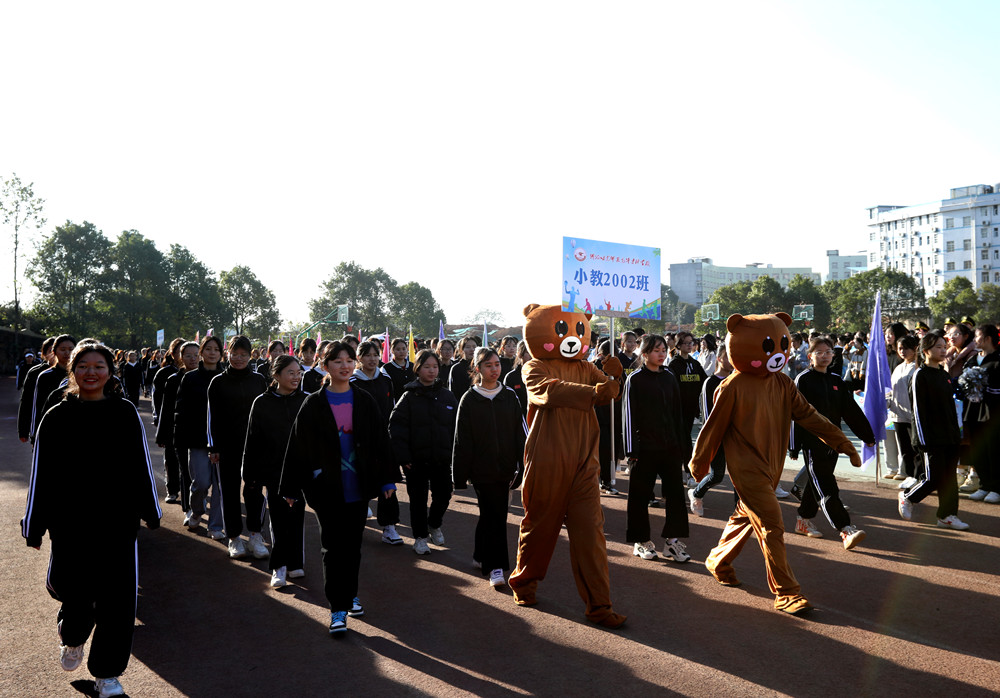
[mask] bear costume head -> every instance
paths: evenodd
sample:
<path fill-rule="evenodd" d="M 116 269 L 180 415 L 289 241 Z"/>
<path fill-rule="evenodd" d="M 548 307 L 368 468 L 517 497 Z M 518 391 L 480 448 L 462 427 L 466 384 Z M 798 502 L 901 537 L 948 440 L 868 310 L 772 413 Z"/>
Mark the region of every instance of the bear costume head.
<path fill-rule="evenodd" d="M 780 312 L 773 315 L 731 315 L 727 321 L 727 348 L 730 361 L 736 370 L 742 373 L 765 376 L 780 372 L 786 365 L 791 344 L 791 340 L 788 329 L 793 319 L 786 313 Z"/>
<path fill-rule="evenodd" d="M 587 360 L 591 333 L 589 320 L 591 315 L 580 313 L 563 311 L 559 305 L 548 305 L 530 304 L 524 308 L 524 338 L 533 359 L 554 359 Z"/>

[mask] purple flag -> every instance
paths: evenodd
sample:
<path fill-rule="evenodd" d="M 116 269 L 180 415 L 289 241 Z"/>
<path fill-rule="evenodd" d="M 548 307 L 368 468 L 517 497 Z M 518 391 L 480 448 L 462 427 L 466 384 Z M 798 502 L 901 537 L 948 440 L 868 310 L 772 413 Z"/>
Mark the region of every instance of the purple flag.
<path fill-rule="evenodd" d="M 891 388 L 891 373 L 888 366 L 884 333 L 882 328 L 880 291 L 877 291 L 875 300 L 875 304 L 869 336 L 870 342 L 868 349 L 863 406 L 863 410 L 874 432 L 876 441 L 874 447 L 864 446 L 862 454 L 863 467 L 867 467 L 876 457 L 879 442 L 886 439 L 885 425 L 887 417 L 886 391 Z"/>
<path fill-rule="evenodd" d="M 445 332 L 443 326 L 443 320 L 439 320 L 439 332 L 438 339 L 440 340 L 444 340 L 445 338 Z"/>

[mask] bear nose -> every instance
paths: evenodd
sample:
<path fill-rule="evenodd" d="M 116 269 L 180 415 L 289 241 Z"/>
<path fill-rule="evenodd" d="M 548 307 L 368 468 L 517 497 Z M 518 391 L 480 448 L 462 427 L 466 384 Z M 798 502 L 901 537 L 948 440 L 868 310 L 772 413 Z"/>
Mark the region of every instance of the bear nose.
<path fill-rule="evenodd" d="M 567 344 L 570 349 L 574 349 L 575 347 L 576 342 L 574 340 L 570 340 Z"/>

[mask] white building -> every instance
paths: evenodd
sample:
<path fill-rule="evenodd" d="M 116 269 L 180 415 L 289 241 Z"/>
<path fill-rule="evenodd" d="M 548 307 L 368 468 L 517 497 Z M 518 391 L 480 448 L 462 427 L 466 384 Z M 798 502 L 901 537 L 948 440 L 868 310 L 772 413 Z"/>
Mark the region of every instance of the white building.
<path fill-rule="evenodd" d="M 836 280 L 842 280 L 862 272 L 867 271 L 868 265 L 868 254 L 863 250 L 851 255 L 841 255 L 838 250 L 828 250 L 826 254 L 828 259 L 828 269 L 825 281 Z"/>
<path fill-rule="evenodd" d="M 770 264 L 754 263 L 741 267 L 726 267 L 714 265 L 711 259 L 706 257 L 694 257 L 683 263 L 671 264 L 669 268 L 671 289 L 678 295 L 680 301 L 689 303 L 699 306 L 707 303 L 713 292 L 720 287 L 742 281 L 752 282 L 761 276 L 769 276 L 779 282 L 783 288 L 787 288 L 789 282 L 798 274 L 813 280 L 817 285 L 821 283 L 820 274 L 813 273 L 811 268 L 806 267 L 800 268 L 774 267 Z"/>
<path fill-rule="evenodd" d="M 1000 185 L 977 185 L 951 189 L 949 199 L 911 206 L 878 206 L 867 209 L 869 234 L 868 267 L 902 271 L 914 277 L 923 287 L 928 297 L 935 295 L 949 279 L 961 276 L 968 278 L 977 290 L 983 283 L 1000 284 L 1000 192 Z"/>

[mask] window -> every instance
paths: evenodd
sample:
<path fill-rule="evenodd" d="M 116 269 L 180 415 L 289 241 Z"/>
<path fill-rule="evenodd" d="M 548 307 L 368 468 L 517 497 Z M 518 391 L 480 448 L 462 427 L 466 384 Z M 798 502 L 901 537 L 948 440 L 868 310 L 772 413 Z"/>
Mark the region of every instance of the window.
<path fill-rule="evenodd" d="M 873 252 L 869 254 L 869 261 L 873 264 L 876 260 L 877 254 Z"/>
<path fill-rule="evenodd" d="M 970 260 L 965 260 L 963 264 L 963 269 L 971 269 L 972 267 L 972 261 Z"/>
<path fill-rule="evenodd" d="M 962 219 L 962 226 L 965 227 L 969 227 L 971 224 L 971 216 L 964 216 Z"/>
<path fill-rule="evenodd" d="M 995 249 L 993 258 L 996 259 L 1000 259 L 1000 249 Z"/>
<path fill-rule="evenodd" d="M 953 252 L 955 249 L 955 245 L 954 241 L 947 241 L 946 244 L 946 252 Z"/>
<path fill-rule="evenodd" d="M 967 251 L 972 249 L 971 243 L 971 239 L 964 239 L 963 242 L 963 250 Z"/>
<path fill-rule="evenodd" d="M 874 241 L 875 237 L 875 232 L 873 231 L 871 231 L 869 235 L 869 237 L 870 241 Z"/>
<path fill-rule="evenodd" d="M 955 263 L 953 262 L 948 262 L 946 268 L 947 271 L 954 271 L 955 269 Z"/>
<path fill-rule="evenodd" d="M 948 229 L 954 228 L 954 219 L 952 218 L 946 218 L 945 221 L 945 228 Z"/>
<path fill-rule="evenodd" d="M 993 209 L 993 215 L 1000 215 L 1000 206 L 994 204 Z"/>
<path fill-rule="evenodd" d="M 988 250 L 987 249 L 983 249 L 982 251 L 981 249 L 981 259 L 984 260 L 988 260 L 989 258 Z"/>
<path fill-rule="evenodd" d="M 832 261 L 831 266 L 833 269 L 837 269 L 838 267 L 838 262 L 833 262 Z"/>
<path fill-rule="evenodd" d="M 832 274 L 832 278 L 834 279 L 838 279 L 838 272 L 833 272 Z"/>
<path fill-rule="evenodd" d="M 1000 272 L 994 272 L 994 283 L 1000 283 Z"/>
<path fill-rule="evenodd" d="M 989 272 L 982 272 L 981 277 L 981 281 L 986 284 L 989 280 Z"/>

